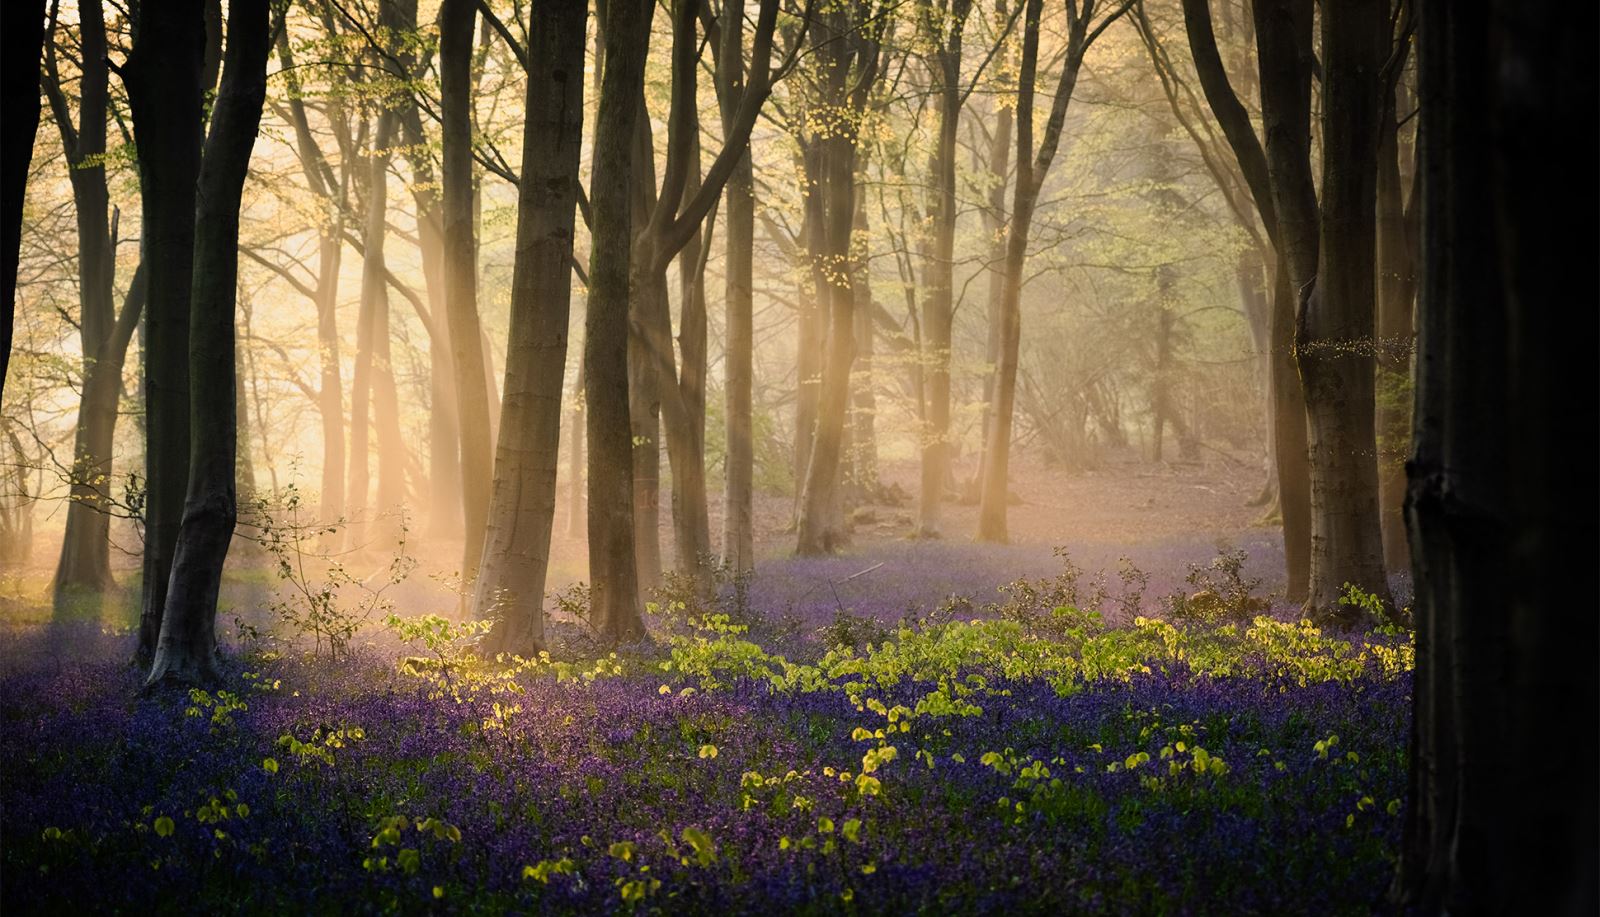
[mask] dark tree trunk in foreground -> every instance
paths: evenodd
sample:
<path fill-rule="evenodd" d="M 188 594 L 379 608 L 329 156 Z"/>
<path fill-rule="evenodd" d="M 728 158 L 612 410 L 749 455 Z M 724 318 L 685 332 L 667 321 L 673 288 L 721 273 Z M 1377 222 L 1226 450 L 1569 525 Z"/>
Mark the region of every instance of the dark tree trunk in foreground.
<path fill-rule="evenodd" d="M 1593 374 L 1597 319 L 1592 305 L 1569 309 L 1572 265 L 1587 264 L 1595 252 L 1596 140 L 1595 8 L 1565 4 L 1424 0 L 1420 12 L 1422 187 L 1422 264 L 1414 435 L 1406 508 L 1418 594 L 1410 796 L 1395 892 L 1412 913 L 1584 915 L 1596 913 L 1600 830 L 1595 774 L 1597 706 L 1595 580 L 1597 488 L 1592 454 L 1574 435 L 1592 436 L 1599 420 Z"/>
<path fill-rule="evenodd" d="M 931 185 L 929 212 L 932 222 L 932 239 L 926 251 L 924 268 L 923 327 L 925 355 L 923 359 L 927 402 L 922 442 L 918 537 L 935 538 L 942 536 L 941 517 L 950 466 L 950 373 L 953 308 L 953 268 L 957 213 L 956 180 L 957 135 L 963 99 L 960 77 L 963 33 L 973 0 L 952 0 L 947 11 L 924 4 L 922 28 L 934 45 L 930 61 L 938 115 L 934 150 L 929 165 Z"/>
<path fill-rule="evenodd" d="M 543 647 L 543 601 L 557 494 L 563 379 L 566 364 L 573 249 L 582 128 L 586 0 L 560 0 L 541 7 L 529 39 L 529 66 L 518 211 L 517 255 L 513 268 L 511 311 L 503 408 L 482 562 L 475 589 L 474 607 L 478 617 L 498 618 L 487 645 L 491 651 L 531 655 Z"/>
<path fill-rule="evenodd" d="M 196 684 L 217 680 L 215 617 L 223 567 L 237 518 L 235 322 L 239 216 L 242 192 L 266 94 L 266 62 L 271 42 L 267 0 L 231 0 L 223 79 L 215 102 L 198 182 L 190 348 L 191 409 L 194 420 L 188 488 L 157 650 L 146 684 Z"/>
<path fill-rule="evenodd" d="M 1278 227 L 1279 266 L 1274 284 L 1272 328 L 1276 450 L 1280 464 L 1280 496 L 1288 571 L 1287 596 L 1290 601 L 1304 601 L 1309 594 L 1311 543 L 1309 458 L 1303 394 L 1295 354 L 1295 324 L 1298 306 L 1316 280 L 1320 233 L 1316 192 L 1311 169 L 1310 98 L 1312 68 L 1313 4 L 1308 0 L 1257 0 L 1252 7 L 1256 27 L 1264 143 L 1272 201 Z"/>
<path fill-rule="evenodd" d="M 446 312 L 455 372 L 465 539 L 461 574 L 465 584 L 475 579 L 483 550 L 492 476 L 489 397 L 476 296 L 476 242 L 473 215 L 472 140 L 472 46 L 477 7 L 475 0 L 445 0 L 440 15 L 440 59 L 443 119 L 443 217 L 446 287 Z"/>
<path fill-rule="evenodd" d="M 183 512 L 190 462 L 189 337 L 196 225 L 196 183 L 199 175 L 202 138 L 202 70 L 206 45 L 205 4 L 199 0 L 141 4 L 136 20 L 133 49 L 121 73 L 127 89 L 139 159 L 139 176 L 143 206 L 142 263 L 146 265 L 146 307 L 141 340 L 144 372 L 146 457 L 142 602 L 137 662 L 147 667 L 154 658 L 162 624 L 173 557 Z M 225 392 L 231 405 L 233 395 L 231 383 Z"/>
<path fill-rule="evenodd" d="M 1364 0 L 1330 6 L 1322 17 L 1323 105 L 1323 164 L 1320 260 L 1316 281 L 1303 297 L 1296 327 L 1295 351 L 1306 398 L 1311 462 L 1312 553 L 1310 590 L 1305 607 L 1312 618 L 1349 622 L 1354 609 L 1338 604 L 1346 583 L 1391 603 L 1384 567 L 1379 515 L 1374 400 L 1374 362 L 1377 153 L 1384 96 L 1381 70 L 1391 49 L 1388 0 Z"/>
<path fill-rule="evenodd" d="M 633 168 L 635 120 L 641 116 L 643 71 L 654 4 L 651 0 L 608 0 L 602 25 L 605 51 L 594 143 L 594 167 L 591 183 L 592 240 L 585 328 L 584 362 L 588 464 L 588 536 L 591 585 L 591 620 L 597 630 L 611 640 L 624 641 L 644 635 L 634 553 L 631 435 L 628 376 L 629 296 L 632 231 L 631 173 Z"/>
<path fill-rule="evenodd" d="M 981 492 L 978 537 L 982 541 L 1007 542 L 1007 519 L 1009 463 L 1019 360 L 1023 272 L 1033 216 L 1047 174 L 1057 152 L 1067 112 L 1086 53 L 1106 28 L 1130 9 L 1130 2 L 1069 4 L 1065 53 L 1060 78 L 1038 150 L 1033 150 L 1034 94 L 1038 65 L 1043 0 L 1026 0 L 1016 119 L 1017 157 L 1016 184 L 1007 236 L 1003 291 L 999 321 L 999 344 Z"/>
<path fill-rule="evenodd" d="M 13 341 L 15 299 L 25 190 L 41 109 L 39 94 L 39 65 L 43 43 L 46 0 L 14 0 L 0 7 L 0 88 L 6 118 L 0 130 L 0 214 L 0 301 L 0 397 L 3 397 L 4 383 Z"/>

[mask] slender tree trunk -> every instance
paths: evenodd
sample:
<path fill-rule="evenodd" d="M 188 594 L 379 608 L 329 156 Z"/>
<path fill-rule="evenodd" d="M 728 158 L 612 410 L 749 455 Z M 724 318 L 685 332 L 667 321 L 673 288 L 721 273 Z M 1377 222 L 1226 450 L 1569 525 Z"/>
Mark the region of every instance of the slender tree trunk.
<path fill-rule="evenodd" d="M 801 154 L 806 183 L 802 232 L 807 260 L 809 289 L 802 290 L 799 305 L 796 364 L 797 380 L 794 444 L 795 507 L 798 520 L 799 506 L 817 426 L 830 285 L 823 267 L 826 257 L 825 211 L 828 180 L 821 143 L 810 142 Z"/>
<path fill-rule="evenodd" d="M 135 273 L 117 322 L 86 369 L 75 442 L 75 473 L 70 492 L 69 511 L 53 588 L 56 612 L 63 612 L 74 591 L 102 591 L 114 585 L 109 560 L 109 525 L 111 517 L 112 458 L 128 344 L 143 312 L 146 289 L 143 264 Z"/>
<path fill-rule="evenodd" d="M 591 583 L 591 621 L 609 639 L 623 641 L 644 635 L 635 560 L 632 482 L 633 451 L 628 391 L 629 290 L 633 226 L 631 193 L 636 119 L 641 117 L 643 73 L 654 3 L 649 0 L 608 0 L 601 29 L 605 37 L 604 63 L 594 141 L 595 157 L 591 185 L 592 241 L 584 351 L 585 392 L 589 475 L 588 532 Z"/>
<path fill-rule="evenodd" d="M 478 616 L 498 618 L 489 640 L 490 650 L 531 655 L 543 647 L 543 601 L 557 494 L 563 379 L 565 371 L 583 112 L 583 72 L 587 0 L 564 0 L 544 6 L 534 20 L 528 48 L 530 65 L 519 192 L 517 258 L 513 267 L 511 318 L 504 402 L 482 565 L 476 585 L 474 604 Z"/>
<path fill-rule="evenodd" d="M 979 468 L 971 486 L 970 502 L 977 502 L 985 476 L 993 415 L 996 373 L 1000 357 L 1004 326 L 1005 264 L 1008 245 L 1006 235 L 1009 222 L 1006 202 L 1014 121 L 1013 108 L 1001 106 L 995 115 L 988 163 L 990 186 L 984 224 L 990 235 L 987 271 L 989 280 L 985 350 L 984 399 L 980 428 L 982 438 Z M 996 3 L 996 17 L 1005 17 L 1004 0 Z M 1009 60 L 1009 49 L 1005 49 L 1003 60 Z"/>
<path fill-rule="evenodd" d="M 580 358 L 567 430 L 568 452 L 568 472 L 569 486 L 567 498 L 568 503 L 566 533 L 569 538 L 576 539 L 582 537 L 585 531 L 586 515 L 584 495 L 584 464 L 585 378 L 581 356 L 583 350 L 579 347 Z M 507 399 L 511 396 L 508 388 Z"/>
<path fill-rule="evenodd" d="M 947 11 L 935 18 L 932 7 L 924 5 L 925 26 L 936 46 L 930 62 L 938 111 L 937 132 L 929 168 L 931 188 L 929 204 L 932 238 L 926 250 L 922 326 L 926 351 L 923 360 L 927 403 L 922 445 L 918 535 L 925 538 L 942 537 L 941 518 L 950 461 L 950 373 L 953 312 L 953 264 L 957 211 L 956 188 L 956 157 L 962 98 L 960 76 L 963 31 L 972 6 L 971 0 L 955 0 Z"/>
<path fill-rule="evenodd" d="M 669 459 L 674 455 L 672 501 L 674 530 L 679 569 L 705 581 L 708 563 L 713 563 L 705 469 L 705 442 L 708 318 L 704 282 L 705 260 L 709 250 L 707 233 L 697 231 L 677 256 L 680 288 L 680 316 L 678 342 L 683 364 L 677 378 L 663 377 L 663 384 L 677 385 L 680 410 L 666 412 Z M 686 192 L 691 198 L 700 186 L 700 156 L 697 115 Z"/>
<path fill-rule="evenodd" d="M 146 303 L 142 342 L 145 396 L 146 476 L 141 622 L 137 662 L 148 667 L 156 654 L 189 473 L 190 422 L 189 383 L 190 302 L 195 248 L 196 186 L 200 168 L 202 133 L 202 67 L 205 48 L 204 4 L 199 0 L 141 5 L 135 25 L 134 47 L 122 70 L 132 116 L 134 137 L 140 151 L 139 170 L 143 206 L 142 263 L 146 265 Z"/>
<path fill-rule="evenodd" d="M 61 553 L 53 589 L 57 614 L 65 611 L 72 593 L 98 593 L 114 585 L 109 563 L 109 503 L 112 462 L 111 450 L 121 388 L 120 374 L 132 325 L 121 325 L 113 300 L 116 230 L 112 215 L 104 167 L 109 73 L 106 61 L 106 34 L 102 6 L 97 0 L 87 0 L 79 5 L 79 117 L 77 127 L 60 84 L 53 33 L 49 44 L 44 85 L 60 134 L 74 200 L 78 243 L 79 327 L 84 376 L 70 483 L 71 491 Z M 114 387 L 104 376 L 116 372 Z"/>
<path fill-rule="evenodd" d="M 753 271 L 755 204 L 753 194 L 753 173 L 748 141 L 725 190 L 725 318 L 724 373 L 726 441 L 723 552 L 725 561 L 736 573 L 754 569 L 753 479 L 754 475 L 753 388 Z M 722 47 L 717 59 L 717 81 L 726 143 L 743 89 L 743 0 L 725 0 L 721 26 Z"/>
<path fill-rule="evenodd" d="M 198 182 L 190 349 L 191 409 L 195 419 L 186 499 L 156 655 L 146 684 L 211 682 L 218 679 L 215 628 L 216 602 L 236 518 L 235 313 L 239 214 L 242 191 L 266 93 L 266 62 L 271 42 L 267 0 L 231 0 L 223 81 L 216 99 Z"/>
<path fill-rule="evenodd" d="M 1378 469 L 1380 519 L 1385 568 L 1391 572 L 1408 572 L 1410 563 L 1403 512 L 1405 488 L 1405 457 L 1409 450 L 1409 400 L 1414 301 L 1414 276 L 1400 166 L 1401 155 L 1395 91 L 1391 89 L 1384 107 L 1378 150 L 1377 198 L 1378 307 L 1376 361 Z"/>
<path fill-rule="evenodd" d="M 1347 582 L 1389 602 L 1379 522 L 1376 440 L 1374 427 L 1375 215 L 1379 129 L 1384 102 L 1380 70 L 1390 51 L 1387 1 L 1366 0 L 1329 9 L 1322 18 L 1324 135 L 1320 267 L 1315 283 L 1302 301 L 1296 328 L 1296 357 L 1305 388 L 1311 461 L 1312 543 L 1310 592 L 1306 607 L 1314 618 L 1350 621 L 1339 599 Z"/>
<path fill-rule="evenodd" d="M 1295 355 L 1295 314 L 1316 280 L 1320 233 L 1317 198 L 1311 170 L 1310 100 L 1313 10 L 1311 0 L 1259 0 L 1252 7 L 1256 27 L 1265 154 L 1277 224 L 1280 261 L 1273 302 L 1273 350 L 1280 494 L 1287 567 L 1287 599 L 1298 603 L 1310 596 L 1311 530 L 1309 451 L 1303 389 Z"/>
<path fill-rule="evenodd" d="M 320 381 L 318 392 L 318 403 L 323 435 L 323 462 L 319 508 L 319 521 L 331 525 L 345 514 L 345 447 L 343 389 L 341 374 L 340 343 L 337 314 L 340 266 L 342 262 L 342 216 L 336 216 L 332 227 L 322 232 L 319 241 L 319 268 L 316 304 L 317 310 Z"/>
<path fill-rule="evenodd" d="M 1465 4 L 1427 0 L 1419 8 L 1423 227 L 1414 435 L 1406 509 L 1417 588 L 1410 789 L 1395 889 L 1398 907 L 1415 914 L 1594 914 L 1599 907 L 1594 865 L 1600 858 L 1600 801 L 1592 771 L 1571 762 L 1594 760 L 1600 748 L 1590 724 L 1600 717 L 1594 649 L 1599 635 L 1592 605 L 1593 560 L 1600 548 L 1592 451 L 1574 447 L 1573 430 L 1594 430 L 1600 418 L 1593 386 L 1573 384 L 1573 367 L 1590 366 L 1597 325 L 1594 309 L 1554 310 L 1571 286 L 1557 266 L 1584 262 L 1595 250 L 1596 142 L 1592 121 L 1574 116 L 1600 105 L 1592 61 L 1595 9 L 1545 3 Z M 1570 730 L 1559 754 L 1533 752 L 1563 729 Z"/>
<path fill-rule="evenodd" d="M 855 499 L 870 502 L 879 487 L 876 427 L 877 402 L 873 375 L 875 354 L 873 302 L 869 266 L 864 259 L 853 259 L 851 280 L 854 298 L 856 357 L 852 372 L 849 461 Z M 868 238 L 870 229 L 866 214 L 865 194 L 857 190 L 853 231 L 856 238 Z"/>
<path fill-rule="evenodd" d="M 475 0 L 445 0 L 441 12 L 440 64 L 442 84 L 443 134 L 443 201 L 446 284 L 446 309 L 456 381 L 465 539 L 461 573 L 465 583 L 475 579 L 483 551 L 492 477 L 489 394 L 476 297 L 476 242 L 473 215 L 471 50 L 477 8 Z"/>
<path fill-rule="evenodd" d="M 0 221 L 0 313 L 0 398 L 3 394 L 13 340 L 15 303 L 25 190 L 40 115 L 39 70 L 47 5 L 45 0 L 20 0 L 2 5 L 4 19 L 0 19 L 0 88 L 0 95 L 6 115 L 0 134 Z"/>

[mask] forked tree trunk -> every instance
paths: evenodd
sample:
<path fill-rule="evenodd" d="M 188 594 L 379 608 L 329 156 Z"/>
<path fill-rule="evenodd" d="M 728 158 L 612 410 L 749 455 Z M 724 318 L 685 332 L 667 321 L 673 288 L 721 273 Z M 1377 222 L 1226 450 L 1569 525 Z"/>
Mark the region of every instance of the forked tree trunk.
<path fill-rule="evenodd" d="M 187 494 L 156 655 L 146 685 L 208 683 L 218 679 L 215 620 L 222 573 L 237 514 L 234 467 L 236 458 L 235 331 L 239 215 L 242 192 L 266 94 L 266 62 L 271 42 L 268 0 L 231 0 L 223 80 L 215 102 L 198 182 L 190 350 L 191 410 L 195 419 Z"/>
<path fill-rule="evenodd" d="M 455 376 L 465 537 L 461 574 L 465 584 L 474 581 L 482 557 L 492 477 L 489 391 L 476 297 L 476 243 L 473 213 L 472 136 L 472 46 L 477 7 L 474 0 L 445 0 L 440 15 L 440 56 L 443 120 L 443 204 L 447 318 Z"/>
<path fill-rule="evenodd" d="M 543 601 L 557 494 L 563 381 L 566 363 L 574 235 L 582 133 L 586 0 L 564 0 L 543 6 L 529 36 L 529 71 L 518 209 L 517 257 L 513 267 L 511 310 L 504 403 L 482 563 L 475 588 L 474 609 L 479 617 L 496 619 L 487 648 L 529 656 L 544 647 Z"/>
<path fill-rule="evenodd" d="M 1585 263 L 1595 251 L 1596 137 L 1589 115 L 1600 103 L 1592 61 L 1597 11 L 1565 4 L 1424 0 L 1419 11 L 1422 120 L 1422 262 L 1417 379 L 1407 512 L 1417 589 L 1410 787 L 1395 889 L 1398 907 L 1415 914 L 1594 914 L 1599 906 L 1594 866 L 1600 859 L 1600 801 L 1591 765 L 1600 749 L 1593 723 L 1600 718 L 1593 597 L 1597 492 L 1592 451 L 1575 443 L 1574 431 L 1593 431 L 1600 420 L 1593 384 L 1574 385 L 1574 369 L 1590 370 L 1598 327 L 1594 309 L 1552 309 L 1571 295 L 1562 266 Z M 1559 752 L 1548 750 L 1552 735 L 1564 735 Z"/>
<path fill-rule="evenodd" d="M 1323 103 L 1323 165 L 1320 264 L 1315 283 L 1303 298 L 1296 326 L 1296 357 L 1305 389 L 1311 462 L 1312 534 L 1311 580 L 1306 609 L 1312 618 L 1354 623 L 1352 607 L 1338 604 L 1347 583 L 1390 603 L 1379 522 L 1376 440 L 1374 424 L 1375 214 L 1379 128 L 1384 102 L 1380 72 L 1390 50 L 1387 0 L 1365 0 L 1331 7 L 1322 17 Z"/>
<path fill-rule="evenodd" d="M 584 363 L 588 465 L 588 533 L 591 586 L 591 621 L 599 632 L 613 641 L 626 641 L 643 635 L 634 543 L 632 479 L 633 451 L 628 390 L 629 290 L 633 227 L 631 194 L 636 118 L 641 117 L 643 74 L 654 3 L 607 0 L 602 26 L 605 50 L 594 142 L 594 166 L 591 182 L 592 244 L 585 328 Z"/>
<path fill-rule="evenodd" d="M 138 664 L 148 667 L 156 653 L 188 478 L 190 438 L 189 368 L 190 301 L 195 251 L 196 187 L 200 166 L 202 137 L 202 70 L 206 40 L 203 2 L 199 1 L 142 4 L 135 25 L 134 47 L 121 72 L 128 95 L 135 141 L 140 151 L 139 170 L 143 217 L 141 262 L 147 265 L 147 301 L 141 339 L 144 375 L 146 456 L 143 572 Z"/>

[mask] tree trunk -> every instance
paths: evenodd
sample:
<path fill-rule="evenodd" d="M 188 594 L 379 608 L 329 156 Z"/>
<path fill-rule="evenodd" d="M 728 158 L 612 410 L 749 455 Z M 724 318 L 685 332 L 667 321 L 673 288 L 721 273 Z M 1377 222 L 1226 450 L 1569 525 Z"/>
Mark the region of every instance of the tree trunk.
<path fill-rule="evenodd" d="M 114 586 L 109 563 L 108 515 L 112 466 L 111 452 L 121 387 L 121 369 L 137 312 L 125 327 L 119 320 L 113 300 L 116 231 L 111 212 L 104 165 L 108 93 L 105 25 L 101 3 L 88 0 L 79 6 L 80 75 L 79 80 L 79 119 L 76 127 L 60 84 L 53 31 L 46 60 L 44 88 L 58 126 L 74 200 L 78 243 L 79 333 L 84 362 L 84 376 L 70 481 L 70 496 L 60 561 L 55 576 L 53 592 L 57 614 L 66 610 L 70 593 L 97 593 Z M 114 386 L 105 376 L 115 372 Z"/>
<path fill-rule="evenodd" d="M 735 572 L 754 570 L 753 478 L 754 474 L 753 389 L 753 273 L 755 208 L 752 164 L 747 141 L 725 191 L 724 218 L 725 246 L 725 317 L 724 374 L 726 442 L 723 549 L 724 561 Z M 725 0 L 721 22 L 721 48 L 716 59 L 716 78 L 725 142 L 729 139 L 744 83 L 743 52 L 743 0 Z"/>
<path fill-rule="evenodd" d="M 583 69 L 587 0 L 565 0 L 542 7 L 529 38 L 529 71 L 518 209 L 517 257 L 513 267 L 511 315 L 504 402 L 482 564 L 475 588 L 474 608 L 479 617 L 497 619 L 488 641 L 489 650 L 531 656 L 544 646 L 543 601 L 557 494 L 563 379 L 566 364 L 573 249 L 583 114 Z"/>
<path fill-rule="evenodd" d="M 39 96 L 39 62 L 43 45 L 46 0 L 18 0 L 4 5 L 0 28 L 0 69 L 0 95 L 6 115 L 0 134 L 0 213 L 0 309 L 0 397 L 2 397 L 13 342 L 15 301 L 25 192 L 41 108 Z"/>
<path fill-rule="evenodd" d="M 1419 9 L 1423 227 L 1416 396 L 1406 512 L 1417 588 L 1410 792 L 1395 887 L 1396 905 L 1417 914 L 1594 914 L 1599 906 L 1593 865 L 1600 859 L 1600 804 L 1591 768 L 1597 749 L 1596 621 L 1592 605 L 1593 560 L 1600 549 L 1592 452 L 1574 444 L 1573 430 L 1594 430 L 1600 418 L 1592 385 L 1574 385 L 1574 367 L 1590 367 L 1597 326 L 1594 309 L 1551 309 L 1571 294 L 1561 266 L 1584 263 L 1595 250 L 1596 138 L 1587 114 L 1599 104 L 1592 61 L 1595 9 L 1545 3 L 1466 4 L 1429 0 Z M 1566 729 L 1561 753 L 1537 752 Z"/>
<path fill-rule="evenodd" d="M 1401 174 L 1401 152 L 1396 104 L 1398 92 L 1390 88 L 1384 107 L 1378 151 L 1377 198 L 1377 260 L 1378 307 L 1376 361 L 1378 472 L 1380 519 L 1385 568 L 1391 572 L 1408 572 L 1410 560 L 1404 523 L 1405 459 L 1409 444 L 1409 400 L 1415 283 Z"/>
<path fill-rule="evenodd" d="M 443 111 L 443 202 L 447 319 L 455 372 L 465 539 L 461 573 L 464 584 L 474 581 L 482 557 L 492 477 L 489 394 L 476 298 L 476 242 L 473 216 L 471 60 L 477 7 L 474 0 L 445 0 L 440 15 L 440 64 L 442 84 L 441 107 Z"/>
<path fill-rule="evenodd" d="M 208 683 L 218 679 L 215 628 L 216 602 L 236 518 L 235 313 L 240 202 L 266 92 L 266 62 L 271 41 L 267 0 L 232 0 L 222 83 L 215 102 L 198 182 L 190 350 L 191 410 L 197 424 L 193 432 L 188 487 L 157 650 L 146 685 Z"/>
<path fill-rule="evenodd" d="M 677 377 L 663 377 L 662 383 L 678 387 L 677 410 L 666 411 L 669 458 L 672 462 L 672 511 L 678 567 L 706 584 L 709 563 L 713 563 L 705 469 L 705 442 L 708 317 L 704 283 L 705 260 L 710 250 L 706 233 L 697 231 L 677 256 L 680 290 L 680 314 L 678 343 L 683 365 Z M 696 115 L 686 192 L 690 197 L 699 189 L 701 172 L 698 121 Z"/>
<path fill-rule="evenodd" d="M 342 262 L 342 216 L 337 216 L 333 227 L 322 231 L 319 239 L 317 309 L 320 381 L 318 391 L 318 406 L 321 419 L 324 449 L 319 506 L 319 521 L 325 525 L 333 525 L 346 512 L 344 483 L 345 457 L 344 413 L 340 355 L 340 340 L 337 317 L 340 266 Z"/>
<path fill-rule="evenodd" d="M 1299 304 L 1315 283 L 1319 248 L 1318 204 L 1311 169 L 1310 103 L 1313 9 L 1311 0 L 1258 0 L 1252 8 L 1256 25 L 1264 141 L 1273 205 L 1278 226 L 1279 280 L 1275 281 L 1273 309 L 1274 392 L 1277 405 L 1277 453 L 1287 572 L 1287 599 L 1299 603 L 1309 596 L 1312 545 L 1308 448 L 1302 385 L 1295 355 L 1294 323 Z"/>
<path fill-rule="evenodd" d="M 1305 609 L 1312 618 L 1352 623 L 1352 607 L 1338 604 L 1346 584 L 1351 584 L 1390 603 L 1380 534 L 1374 409 L 1375 215 L 1378 134 L 1383 105 L 1381 70 L 1390 48 L 1386 0 L 1364 0 L 1363 5 L 1345 5 L 1327 11 L 1322 18 L 1324 81 L 1323 112 L 1324 131 L 1320 267 L 1314 284 L 1303 298 L 1296 326 L 1295 351 L 1305 392 L 1311 461 L 1312 543 L 1310 590 Z"/>
<path fill-rule="evenodd" d="M 978 502 L 985 475 L 993 414 L 996 374 L 1000 357 L 1004 326 L 1005 266 L 1007 247 L 1006 232 L 1009 225 L 1006 202 L 1014 121 L 1013 108 L 1001 105 L 995 115 L 988 164 L 990 186 L 984 224 L 990 236 L 987 271 L 989 280 L 985 349 L 984 399 L 980 427 L 981 442 L 979 469 L 963 502 Z M 1009 42 L 1002 50 L 1002 73 L 1008 69 L 1010 50 Z M 995 16 L 1005 17 L 1005 0 L 997 0 Z"/>
<path fill-rule="evenodd" d="M 73 592 L 100 592 L 114 586 L 109 559 L 109 525 L 111 517 L 112 460 L 127 348 L 143 310 L 146 291 L 145 270 L 142 264 L 135 273 L 117 322 L 86 369 L 75 442 L 74 478 L 71 487 L 68 514 L 53 589 L 55 610 L 58 615 L 66 609 Z"/>
<path fill-rule="evenodd" d="M 935 17 L 931 6 L 924 5 L 925 28 L 936 45 L 930 63 L 938 112 L 937 133 L 929 167 L 931 189 L 928 209 L 932 235 L 925 257 L 922 331 L 925 348 L 923 359 L 926 412 L 921 448 L 921 479 L 917 533 L 922 538 L 942 537 L 941 518 L 950 461 L 950 375 L 953 310 L 953 264 L 957 213 L 956 182 L 957 135 L 962 105 L 960 74 L 963 31 L 971 9 L 971 0 L 954 0 L 948 12 Z"/>
<path fill-rule="evenodd" d="M 641 117 L 643 74 L 654 4 L 645 0 L 608 0 L 601 28 L 606 47 L 594 141 L 594 166 L 591 182 L 592 244 L 585 328 L 584 361 L 589 501 L 588 537 L 591 584 L 591 623 L 610 640 L 625 641 L 643 636 L 634 541 L 632 477 L 633 453 L 628 389 L 629 289 L 633 227 L 631 194 L 636 119 Z"/>
<path fill-rule="evenodd" d="M 189 384 L 190 301 L 195 247 L 196 191 L 202 144 L 202 68 L 205 46 L 204 4 L 198 0 L 145 4 L 139 8 L 133 49 L 122 70 L 132 116 L 134 139 L 140 151 L 139 172 L 143 214 L 141 262 L 146 265 L 146 306 L 141 340 L 145 390 L 146 480 L 141 618 L 137 660 L 143 668 L 155 658 L 189 474 L 190 421 Z"/>

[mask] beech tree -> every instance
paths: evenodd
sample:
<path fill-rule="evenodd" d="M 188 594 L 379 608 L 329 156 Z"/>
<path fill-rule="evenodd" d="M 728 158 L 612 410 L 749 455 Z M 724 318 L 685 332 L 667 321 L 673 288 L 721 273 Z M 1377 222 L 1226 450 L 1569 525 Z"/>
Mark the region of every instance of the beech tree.
<path fill-rule="evenodd" d="M 196 189 L 200 166 L 202 134 L 202 95 L 206 32 L 203 0 L 177 0 L 169 3 L 142 4 L 134 20 L 132 53 L 118 71 L 126 87 L 137 147 L 142 205 L 141 260 L 147 266 L 145 315 L 141 334 L 145 395 L 145 488 L 143 573 L 138 663 L 148 667 L 155 657 L 189 474 L 190 447 L 189 358 L 190 305 L 195 251 Z"/>
<path fill-rule="evenodd" d="M 632 206 L 631 193 L 636 119 L 641 117 L 644 65 L 654 7 L 652 0 L 605 0 L 599 15 L 604 44 L 601 85 L 594 140 L 594 164 L 591 182 L 592 241 L 584 348 L 584 390 L 588 463 L 588 535 L 592 621 L 611 640 L 631 640 L 644 634 L 635 561 L 633 506 L 633 448 L 628 389 L 629 290 L 631 276 Z"/>
<path fill-rule="evenodd" d="M 1016 396 L 1021 323 L 1021 291 L 1030 229 L 1044 182 L 1057 152 L 1067 112 L 1087 52 L 1108 27 L 1127 12 L 1133 0 L 1104 4 L 1089 0 L 1066 3 L 1066 45 L 1058 85 L 1037 151 L 1034 147 L 1034 96 L 1037 77 L 1043 0 L 1025 0 L 1016 118 L 1016 181 L 1007 231 L 995 381 L 983 467 L 978 537 L 985 541 L 1003 542 L 1008 540 L 1006 517 L 1012 427 Z"/>
<path fill-rule="evenodd" d="M 478 616 L 498 618 L 488 644 L 493 650 L 531 655 L 543 647 L 543 600 L 557 494 L 563 378 L 566 360 L 583 114 L 583 75 L 587 0 L 563 0 L 542 8 L 529 33 L 528 73 L 521 180 L 518 187 L 518 224 L 503 408 L 482 562 L 475 587 L 474 606 Z"/>
<path fill-rule="evenodd" d="M 1571 762 L 1595 760 L 1600 691 L 1595 660 L 1597 620 L 1589 591 L 1600 540 L 1596 520 L 1597 485 L 1590 452 L 1574 446 L 1573 431 L 1592 432 L 1600 420 L 1593 384 L 1573 385 L 1575 367 L 1591 373 L 1598 320 L 1594 308 L 1554 309 L 1571 294 L 1562 266 L 1586 262 L 1595 249 L 1597 79 L 1592 63 L 1596 9 L 1544 3 L 1422 1 L 1419 5 L 1422 205 L 1417 381 L 1406 509 L 1416 586 L 1416 642 L 1409 791 L 1395 891 L 1398 906 L 1420 914 L 1589 914 L 1599 906 L 1594 866 L 1600 859 L 1600 803 L 1592 769 Z M 1554 735 L 1565 735 L 1565 754 L 1540 753 Z"/>
<path fill-rule="evenodd" d="M 223 567 L 236 523 L 236 393 L 235 328 L 239 219 L 242 192 L 266 94 L 266 63 L 272 39 L 268 0 L 232 0 L 229 7 L 227 46 L 221 86 L 216 98 L 196 188 L 194 268 L 188 348 L 192 426 L 187 490 L 156 651 L 147 680 L 147 685 L 208 683 L 217 679 L 215 617 Z"/>

